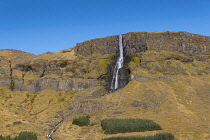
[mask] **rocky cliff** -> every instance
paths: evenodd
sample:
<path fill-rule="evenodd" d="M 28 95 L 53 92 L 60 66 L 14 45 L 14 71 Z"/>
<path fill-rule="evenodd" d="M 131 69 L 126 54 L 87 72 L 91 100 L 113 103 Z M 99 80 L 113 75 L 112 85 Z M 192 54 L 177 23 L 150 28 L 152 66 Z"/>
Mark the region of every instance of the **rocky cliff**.
<path fill-rule="evenodd" d="M 104 56 L 99 58 L 96 54 L 88 57 L 75 57 L 73 53 L 74 52 L 71 48 L 70 51 L 66 50 L 62 51 L 58 53 L 50 54 L 43 54 L 37 56 L 23 52 L 18 54 L 16 50 L 1 50 L 0 71 L 0 86 L 6 86 L 12 89 L 22 90 L 26 90 L 32 92 L 38 92 L 44 89 L 53 89 L 57 91 L 76 91 L 96 86 L 103 85 L 104 81 L 104 77 L 107 72 L 107 67 L 112 61 L 111 59 L 114 55 L 110 55 Z"/>
<path fill-rule="evenodd" d="M 31 91 L 32 92 L 38 92 L 44 89 L 53 89 L 57 91 L 64 90 L 68 91 L 85 89 L 99 85 L 103 85 L 108 89 L 111 81 L 116 57 L 117 56 L 119 43 L 118 36 L 111 36 L 109 37 L 89 40 L 78 44 L 75 47 L 55 53 L 47 53 L 39 55 L 35 55 L 15 50 L 1 50 L 0 57 L 0 86 L 6 86 L 14 89 Z M 163 31 L 161 32 L 134 32 L 123 34 L 123 43 L 126 59 L 124 68 L 120 70 L 120 75 L 119 77 L 120 81 L 127 81 L 131 78 L 130 75 L 134 70 L 132 65 L 134 65 L 132 59 L 143 68 L 149 71 L 160 71 L 160 73 L 183 73 L 187 74 L 187 71 L 178 64 L 170 64 L 167 62 L 162 69 L 162 65 L 171 59 L 176 59 L 181 61 L 181 63 L 192 62 L 195 60 L 201 59 L 208 63 L 209 57 L 207 54 L 210 50 L 210 37 L 184 32 L 175 32 Z M 163 60 L 158 58 L 152 62 L 148 58 L 152 59 L 155 53 L 149 54 L 139 54 L 147 51 L 152 51 L 156 52 L 167 51 L 166 54 L 168 57 Z M 148 65 L 155 65 L 152 63 L 158 63 L 155 68 Z M 207 67 L 207 70 L 202 70 L 207 73 L 209 72 Z M 167 52 L 173 52 L 173 55 L 171 55 Z M 176 67 L 171 65 L 177 65 Z M 158 70 L 152 70 L 154 69 L 160 69 Z M 179 72 L 172 72 L 177 71 Z"/>
<path fill-rule="evenodd" d="M 187 54 L 198 54 L 208 52 L 210 51 L 210 37 L 186 32 L 178 32 L 163 31 L 159 32 L 132 32 L 121 35 L 123 36 L 123 42 L 125 49 L 126 54 L 129 55 L 131 54 L 143 52 L 147 50 L 161 51 L 163 50 L 170 51 Z M 97 53 L 106 54 L 111 54 L 116 53 L 118 46 L 118 36 L 109 36 L 111 37 L 107 37 L 98 39 L 89 40 L 81 43 L 78 43 L 74 49 L 75 53 L 75 55 L 90 55 L 97 52 Z"/>
<path fill-rule="evenodd" d="M 46 53 L 39 55 L 35 55 L 21 51 L 8 49 L 0 51 L 0 135 L 6 136 L 7 135 L 15 136 L 21 131 L 31 131 L 35 132 L 40 140 L 46 140 L 46 136 L 58 122 L 63 122 L 53 134 L 53 140 L 99 140 L 114 136 L 140 136 L 153 135 L 160 132 L 169 132 L 174 134 L 176 139 L 206 140 L 210 139 L 209 129 L 210 123 L 210 64 L 210 37 L 183 32 L 171 32 L 165 31 L 152 33 L 144 32 L 140 32 L 123 34 L 123 44 L 125 52 L 125 60 L 124 67 L 119 70 L 119 80 L 126 81 L 127 85 L 108 94 L 109 83 L 111 81 L 116 59 L 119 53 L 118 46 L 118 36 L 114 36 L 86 41 L 82 43 L 78 43 L 75 47 L 55 53 Z M 100 119 L 101 120 L 111 118 L 137 118 L 153 120 L 162 126 L 163 130 L 159 131 L 127 133 L 123 134 L 109 135 L 105 134 L 101 127 Z M 83 116 L 89 114 L 91 125 L 82 127 L 72 124 L 73 117 Z"/>

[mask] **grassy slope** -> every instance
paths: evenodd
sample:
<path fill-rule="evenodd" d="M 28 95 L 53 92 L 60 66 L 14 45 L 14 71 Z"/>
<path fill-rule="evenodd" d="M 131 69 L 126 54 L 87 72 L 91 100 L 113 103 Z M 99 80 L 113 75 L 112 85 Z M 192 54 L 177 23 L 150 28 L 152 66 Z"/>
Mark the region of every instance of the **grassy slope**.
<path fill-rule="evenodd" d="M 47 60 L 72 60 L 76 58 L 74 55 L 74 51 L 73 48 L 70 48 L 70 49 L 59 51 L 61 52 L 51 53 L 53 54 L 44 53 L 39 55 L 35 55 L 30 53 L 27 53 L 22 51 L 10 49 L 0 49 L 0 58 L 3 58 L 4 60 L 11 61 L 14 63 L 12 64 L 20 63 L 24 63 L 26 61 L 30 61 L 42 59 Z"/>
<path fill-rule="evenodd" d="M 163 130 L 158 132 L 171 132 L 176 135 L 176 139 L 184 139 L 188 138 L 193 140 L 202 139 L 206 139 L 210 138 L 210 136 L 208 132 L 208 128 L 210 124 L 209 120 L 206 118 L 209 118 L 210 111 L 209 103 L 204 100 L 210 95 L 205 96 L 201 93 L 205 93 L 204 88 L 209 86 L 210 82 L 205 82 L 198 78 L 187 77 L 181 77 L 178 81 L 171 83 L 166 83 L 162 81 L 140 82 L 135 81 L 131 81 L 126 87 L 115 92 L 111 94 L 101 98 L 92 100 L 92 101 L 101 103 L 103 106 L 101 110 L 97 112 L 95 112 L 89 115 L 93 117 L 92 122 L 97 124 L 95 126 L 79 127 L 71 124 L 71 120 L 65 121 L 58 131 L 54 135 L 61 139 L 66 139 L 74 137 L 74 139 L 80 138 L 84 138 L 86 140 L 93 139 L 98 140 L 104 137 L 108 137 L 111 135 L 104 135 L 103 132 L 99 126 L 99 120 L 103 118 L 135 118 L 150 119 L 155 121 L 160 124 L 163 128 Z M 136 135 L 152 135 L 157 132 L 150 132 L 140 133 L 134 132 L 136 133 L 119 134 L 124 136 Z M 144 104 L 139 107 L 132 107 L 130 102 L 138 100 Z M 119 114 L 114 114 L 118 111 L 123 113 Z M 119 136 L 117 134 L 110 136 Z M 197 81 L 199 81 L 199 85 L 197 85 Z M 198 89 L 201 92 L 197 92 Z"/>
<path fill-rule="evenodd" d="M 45 136 L 50 128 L 48 125 L 52 125 L 62 119 L 57 112 L 59 111 L 66 115 L 69 112 L 74 112 L 74 114 L 65 120 L 57 131 L 53 135 L 55 140 L 64 139 L 68 140 L 69 139 L 75 140 L 81 138 L 87 140 L 99 140 L 105 137 L 118 136 L 119 134 L 111 135 L 105 135 L 101 129 L 100 124 L 100 120 L 104 118 L 134 118 L 151 119 L 158 123 L 162 126 L 163 130 L 159 131 L 158 132 L 170 132 L 175 134 L 176 138 L 184 139 L 188 138 L 194 140 L 201 139 L 205 140 L 210 138 L 208 131 L 210 123 L 209 119 L 210 109 L 207 91 L 206 91 L 210 85 L 210 82 L 204 81 L 203 78 L 187 77 L 179 76 L 177 81 L 169 83 L 162 81 L 147 81 L 143 82 L 131 81 L 126 87 L 106 96 L 95 99 L 90 99 L 81 101 L 80 96 L 95 90 L 96 89 L 90 89 L 79 92 L 72 93 L 70 92 L 56 92 L 52 90 L 45 90 L 39 93 L 35 94 L 17 91 L 11 92 L 6 88 L 1 88 L 1 104 L 0 108 L 1 120 L 1 126 L 0 133 L 4 135 L 15 135 L 24 130 L 33 131 L 39 134 L 39 139 L 44 139 Z M 85 114 L 90 114 L 92 123 L 96 125 L 81 127 L 71 124 L 73 117 L 83 115 Z M 123 136 L 140 135 L 154 135 L 157 131 L 153 132 L 139 132 L 123 134 L 119 135 Z M 138 107 L 134 107 L 131 105 L 132 101 L 139 101 L 144 104 Z M 22 121 L 22 124 L 18 125 L 14 125 L 12 124 L 17 121 Z M 82 104 L 75 104 L 71 107 L 71 103 L 77 103 L 79 102 Z M 210 78 L 209 76 L 205 78 Z"/>
<path fill-rule="evenodd" d="M 36 60 L 40 61 L 39 60 L 51 61 L 62 60 L 67 60 L 71 61 L 75 60 L 76 56 L 75 57 L 73 48 L 71 48 L 69 49 L 60 51 L 60 52 L 53 53 L 47 54 L 49 53 L 45 53 L 38 55 L 34 55 L 30 53 L 27 53 L 22 51 L 10 49 L 0 49 L 0 67 L 7 68 L 9 72 L 9 68 L 10 66 L 9 61 L 11 61 L 11 64 L 12 68 L 13 68 L 18 64 L 26 64 L 26 65 L 36 61 Z M 25 78 L 25 79 L 30 80 L 35 80 L 40 78 L 36 76 L 35 77 L 34 72 L 30 71 L 26 73 Z M 19 71 L 15 69 L 13 69 L 13 78 L 21 79 L 22 77 L 22 72 Z M 57 76 L 53 75 L 51 76 L 50 74 L 49 78 L 57 78 Z M 0 76 L 7 76 L 9 75 L 5 75 L 0 73 Z"/>
<path fill-rule="evenodd" d="M 205 71 L 209 64 L 208 60 L 204 62 L 196 60 L 188 63 L 179 62 L 185 57 L 178 55 L 179 60 L 173 53 L 163 52 L 158 53 L 154 52 L 147 52 L 142 55 L 140 54 L 141 63 L 146 62 L 148 70 L 136 67 L 137 62 L 133 62 L 130 66 L 134 75 L 140 75 L 155 78 L 151 80 L 146 80 L 139 82 L 134 80 L 129 82 L 127 86 L 118 90 L 113 93 L 103 97 L 95 99 L 86 99 L 82 97 L 101 88 L 97 87 L 76 92 L 58 92 L 51 90 L 45 90 L 35 94 L 24 91 L 17 91 L 11 92 L 8 88 L 2 87 L 0 89 L 0 134 L 5 135 L 10 135 L 15 136 L 21 131 L 32 131 L 38 133 L 39 139 L 45 139 L 44 135 L 48 134 L 48 132 L 52 125 L 61 120 L 62 114 L 72 113 L 72 115 L 65 120 L 53 136 L 55 140 L 65 139 L 68 140 L 70 139 L 75 140 L 79 139 L 90 140 L 98 140 L 107 137 L 122 135 L 128 136 L 133 135 L 153 135 L 157 132 L 138 132 L 125 134 L 105 135 L 101 129 L 100 124 L 100 120 L 104 118 L 136 118 L 149 119 L 153 120 L 161 125 L 163 130 L 158 132 L 169 132 L 174 133 L 177 139 L 186 139 L 197 140 L 199 139 L 206 140 L 210 138 L 209 130 L 210 122 L 210 109 L 209 100 L 210 74 L 200 74 Z M 44 54 L 36 56 L 28 54 L 28 59 L 74 59 L 73 51 L 68 52 L 60 52 L 49 55 L 50 54 Z M 73 117 L 83 115 L 90 114 L 92 123 L 96 125 L 81 127 L 71 124 Z M 142 103 L 139 107 L 134 107 L 130 104 L 134 101 L 138 101 Z M 165 76 L 165 79 L 172 79 L 170 80 L 162 80 L 154 79 L 161 76 Z M 14 125 L 13 122 L 16 122 L 21 120 L 22 124 Z M 6 51 L 9 59 L 15 54 L 11 54 Z M 170 63 L 171 69 L 168 69 L 166 61 Z M 173 59 L 161 59 L 173 56 Z M 2 54 L 6 55 L 4 51 Z"/>

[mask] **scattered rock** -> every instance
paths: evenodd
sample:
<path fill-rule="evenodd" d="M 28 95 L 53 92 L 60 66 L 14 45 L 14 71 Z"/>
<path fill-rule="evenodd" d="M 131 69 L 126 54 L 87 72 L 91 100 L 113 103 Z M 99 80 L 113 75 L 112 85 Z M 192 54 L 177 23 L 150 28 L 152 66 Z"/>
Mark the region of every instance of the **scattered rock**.
<path fill-rule="evenodd" d="M 138 107 L 143 105 L 143 103 L 139 101 L 134 101 L 130 104 L 134 107 Z"/>
<path fill-rule="evenodd" d="M 44 54 L 49 54 L 50 55 L 54 53 L 49 51 L 48 51 Z"/>
<path fill-rule="evenodd" d="M 114 114 L 121 114 L 126 111 L 115 111 Z"/>
<path fill-rule="evenodd" d="M 8 68 L 2 67 L 0 67 L 0 74 L 7 74 L 8 72 Z"/>
<path fill-rule="evenodd" d="M 19 125 L 23 123 L 20 121 L 16 121 L 18 122 L 13 122 L 13 125 Z"/>

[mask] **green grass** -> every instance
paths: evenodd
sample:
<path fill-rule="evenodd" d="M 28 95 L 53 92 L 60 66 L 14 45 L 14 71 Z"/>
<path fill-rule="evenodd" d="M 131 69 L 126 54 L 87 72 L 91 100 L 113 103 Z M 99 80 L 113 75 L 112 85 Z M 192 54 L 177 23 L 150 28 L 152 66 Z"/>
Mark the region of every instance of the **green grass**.
<path fill-rule="evenodd" d="M 159 133 L 153 136 L 136 136 L 122 137 L 123 136 L 119 137 L 112 137 L 101 139 L 104 140 L 174 140 L 174 135 L 170 133 Z"/>
<path fill-rule="evenodd" d="M 90 117 L 91 116 L 80 116 L 82 117 L 74 118 L 72 124 L 74 124 L 80 126 L 88 126 L 90 123 L 90 119 L 89 121 Z"/>
<path fill-rule="evenodd" d="M 160 125 L 156 123 L 151 120 L 137 119 L 104 119 L 106 120 L 102 120 L 101 123 L 102 129 L 105 130 L 105 134 L 114 134 L 119 133 L 136 132 L 141 132 L 157 130 L 162 130 L 161 126 Z"/>
<path fill-rule="evenodd" d="M 20 132 L 19 135 L 14 138 L 12 138 L 9 136 L 4 137 L 0 135 L 0 140 L 37 140 L 37 137 L 35 133 L 31 132 L 30 132 L 24 131 L 26 132 Z"/>

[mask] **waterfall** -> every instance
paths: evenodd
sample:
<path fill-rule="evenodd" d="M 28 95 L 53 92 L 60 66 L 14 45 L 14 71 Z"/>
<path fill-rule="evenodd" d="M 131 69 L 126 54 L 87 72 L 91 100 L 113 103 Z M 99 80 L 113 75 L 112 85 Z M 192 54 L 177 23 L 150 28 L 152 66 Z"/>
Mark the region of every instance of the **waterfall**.
<path fill-rule="evenodd" d="M 121 69 L 123 67 L 124 59 L 123 47 L 122 40 L 122 35 L 120 35 L 119 38 L 119 56 L 116 62 L 113 74 L 113 76 L 111 84 L 111 88 L 112 90 L 117 89 L 118 89 L 119 85 L 118 78 L 119 69 Z"/>
<path fill-rule="evenodd" d="M 54 140 L 52 138 L 52 134 L 56 131 L 58 127 L 63 121 L 64 120 L 62 120 L 58 122 L 53 128 L 48 135 L 46 135 L 47 140 Z"/>
<path fill-rule="evenodd" d="M 52 137 L 52 135 L 58 128 L 65 119 L 67 117 L 71 115 L 73 113 L 69 113 L 67 114 L 63 116 L 62 115 L 62 120 L 60 121 L 55 125 L 53 127 L 50 131 L 51 132 L 47 135 L 46 136 L 47 140 L 53 140 Z"/>

